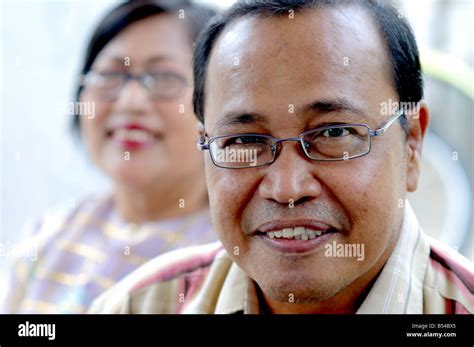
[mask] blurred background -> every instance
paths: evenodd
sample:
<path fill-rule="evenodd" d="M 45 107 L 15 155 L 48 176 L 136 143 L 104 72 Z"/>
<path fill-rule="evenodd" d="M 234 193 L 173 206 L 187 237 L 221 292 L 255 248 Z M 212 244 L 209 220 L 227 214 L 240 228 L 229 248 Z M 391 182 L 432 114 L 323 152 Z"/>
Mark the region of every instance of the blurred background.
<path fill-rule="evenodd" d="M 73 135 L 71 129 L 71 116 L 67 109 L 68 102 L 74 101 L 73 90 L 87 40 L 94 26 L 106 10 L 115 4 L 111 1 L 7 1 L 1 1 L 0 110 L 0 149 L 1 153 L 0 180 L 0 241 L 14 243 L 23 237 L 22 227 L 27 220 L 33 220 L 56 207 L 73 206 L 77 200 L 89 193 L 108 190 L 108 183 L 86 158 L 82 144 Z M 458 250 L 470 259 L 474 260 L 473 188 L 474 166 L 473 144 L 474 120 L 473 101 L 474 97 L 473 48 L 472 23 L 474 19 L 474 0 L 401 0 L 397 2 L 400 16 L 406 16 L 412 25 L 420 47 L 426 86 L 426 98 L 431 111 L 432 124 L 424 146 L 423 166 L 419 189 L 409 197 L 425 231 Z M 206 1 L 221 9 L 229 6 L 233 1 Z"/>

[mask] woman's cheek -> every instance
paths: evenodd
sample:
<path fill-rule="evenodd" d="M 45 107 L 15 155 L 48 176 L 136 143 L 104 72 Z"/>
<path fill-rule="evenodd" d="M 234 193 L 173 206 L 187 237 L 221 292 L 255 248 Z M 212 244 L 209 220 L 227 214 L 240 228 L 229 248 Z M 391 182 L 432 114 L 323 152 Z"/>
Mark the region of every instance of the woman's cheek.
<path fill-rule="evenodd" d="M 106 134 L 106 123 L 108 116 L 110 113 L 110 106 L 103 103 L 95 102 L 95 110 L 94 117 L 83 117 L 80 122 L 81 126 L 81 136 L 95 162 L 105 160 L 101 157 L 106 154 L 103 152 L 107 141 Z"/>

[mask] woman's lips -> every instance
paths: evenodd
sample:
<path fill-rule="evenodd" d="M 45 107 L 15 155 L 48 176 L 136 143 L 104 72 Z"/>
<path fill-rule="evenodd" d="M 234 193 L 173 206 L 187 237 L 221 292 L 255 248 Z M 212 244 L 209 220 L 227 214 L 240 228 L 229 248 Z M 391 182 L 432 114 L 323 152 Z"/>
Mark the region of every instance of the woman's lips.
<path fill-rule="evenodd" d="M 138 125 L 127 125 L 127 126 L 116 128 L 108 132 L 108 137 L 116 144 L 121 148 L 128 150 L 134 150 L 143 149 L 149 147 L 153 145 L 158 141 L 159 137 L 156 133 L 153 132 L 148 129 Z"/>

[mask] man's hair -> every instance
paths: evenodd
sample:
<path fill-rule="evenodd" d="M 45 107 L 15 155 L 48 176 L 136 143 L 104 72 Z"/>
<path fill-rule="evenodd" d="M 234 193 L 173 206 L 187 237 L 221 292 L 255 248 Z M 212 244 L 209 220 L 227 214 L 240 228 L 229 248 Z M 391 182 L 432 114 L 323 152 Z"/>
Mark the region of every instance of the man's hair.
<path fill-rule="evenodd" d="M 205 84 L 207 68 L 212 49 L 219 36 L 230 23 L 242 17 L 250 16 L 267 17 L 288 15 L 290 11 L 299 12 L 309 9 L 324 7 L 335 7 L 347 5 L 359 6 L 369 11 L 379 28 L 381 34 L 387 45 L 390 59 L 392 80 L 398 94 L 400 105 L 411 105 L 420 101 L 423 96 L 423 83 L 418 50 L 415 38 L 409 25 L 398 10 L 388 2 L 370 0 L 246 0 L 238 2 L 222 14 L 215 17 L 201 34 L 196 43 L 193 60 L 194 76 L 194 88 L 193 101 L 194 111 L 198 119 L 204 124 Z M 400 117 L 404 130 L 408 133 L 408 123 L 406 117 Z"/>

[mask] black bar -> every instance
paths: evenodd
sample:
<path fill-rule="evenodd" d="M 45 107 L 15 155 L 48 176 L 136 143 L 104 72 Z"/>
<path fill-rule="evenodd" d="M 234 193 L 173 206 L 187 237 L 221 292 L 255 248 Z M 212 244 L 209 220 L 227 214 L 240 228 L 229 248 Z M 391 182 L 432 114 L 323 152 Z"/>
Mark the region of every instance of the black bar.
<path fill-rule="evenodd" d="M 430 345 L 451 346 L 474 346 L 474 321 L 472 315 L 333 315 L 297 315 L 279 316 L 275 315 L 255 316 L 231 315 L 71 315 L 0 315 L 0 347 L 25 346 L 114 346 L 118 345 L 137 346 L 160 346 L 181 345 L 183 341 L 188 339 L 194 345 L 217 344 L 221 346 L 240 345 L 252 347 L 258 339 L 263 339 L 266 347 L 272 341 L 281 342 L 288 339 L 290 346 L 295 346 L 298 340 L 306 346 L 338 346 L 342 343 L 354 345 L 374 344 L 378 346 Z M 39 333 L 43 327 L 43 335 L 49 335 L 46 326 L 37 327 L 30 324 L 55 324 L 54 339 L 50 339 L 46 336 L 19 336 L 20 327 L 26 332 L 26 321 L 30 329 L 28 333 Z M 412 333 L 421 334 L 421 336 L 407 336 Z"/>

